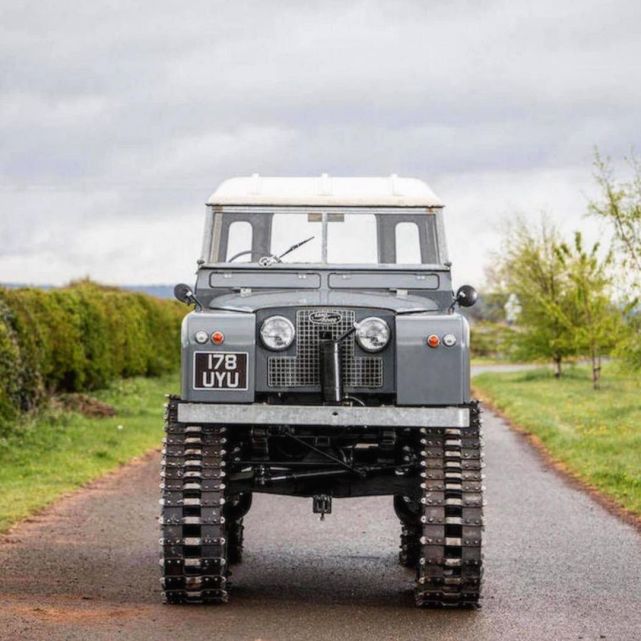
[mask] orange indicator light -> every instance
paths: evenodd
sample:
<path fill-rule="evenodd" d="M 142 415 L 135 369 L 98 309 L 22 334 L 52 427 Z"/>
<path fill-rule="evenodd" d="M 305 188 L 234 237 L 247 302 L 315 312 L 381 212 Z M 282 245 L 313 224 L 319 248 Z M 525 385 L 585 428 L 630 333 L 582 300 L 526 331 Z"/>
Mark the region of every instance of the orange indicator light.
<path fill-rule="evenodd" d="M 440 338 L 436 335 L 430 335 L 427 339 L 427 345 L 432 348 L 435 348 L 439 346 L 440 342 Z"/>
<path fill-rule="evenodd" d="M 216 345 L 221 345 L 224 341 L 224 334 L 220 331 L 214 331 L 211 337 L 212 342 Z"/>

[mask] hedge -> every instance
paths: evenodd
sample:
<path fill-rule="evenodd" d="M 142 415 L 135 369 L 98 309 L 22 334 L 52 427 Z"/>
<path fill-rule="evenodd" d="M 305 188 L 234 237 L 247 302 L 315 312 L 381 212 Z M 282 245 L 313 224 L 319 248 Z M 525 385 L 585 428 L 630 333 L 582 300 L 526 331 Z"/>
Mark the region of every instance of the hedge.
<path fill-rule="evenodd" d="M 475 357 L 485 357 L 503 359 L 511 359 L 513 354 L 512 341 L 514 330 L 506 324 L 487 321 L 478 321 L 471 324 L 471 337 L 470 341 L 472 354 Z"/>
<path fill-rule="evenodd" d="M 117 378 L 140 375 L 153 376 L 176 367 L 179 359 L 179 340 L 180 324 L 186 310 L 184 306 L 174 301 L 166 301 L 146 295 L 98 285 L 89 281 L 82 281 L 61 289 L 46 291 L 34 288 L 14 289 L 0 288 L 0 435 L 22 412 L 34 409 L 48 396 L 55 393 L 88 391 L 103 387 Z"/>

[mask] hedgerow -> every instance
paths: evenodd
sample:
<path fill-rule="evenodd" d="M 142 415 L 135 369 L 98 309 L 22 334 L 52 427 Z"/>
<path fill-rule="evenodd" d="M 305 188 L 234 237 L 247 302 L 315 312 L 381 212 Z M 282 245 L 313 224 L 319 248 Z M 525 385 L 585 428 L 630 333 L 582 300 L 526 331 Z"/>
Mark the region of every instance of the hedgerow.
<path fill-rule="evenodd" d="M 88 391 L 100 388 L 120 377 L 158 375 L 177 366 L 179 357 L 179 331 L 185 308 L 177 302 L 157 299 L 150 296 L 98 285 L 89 281 L 81 281 L 61 289 L 46 291 L 33 288 L 13 289 L 0 289 L 0 435 L 21 412 L 36 408 L 45 397 L 55 393 Z"/>
<path fill-rule="evenodd" d="M 471 325 L 471 336 L 470 343 L 473 357 L 483 357 L 505 359 L 509 359 L 513 357 L 513 346 L 515 330 L 505 324 L 488 321 L 477 321 Z"/>

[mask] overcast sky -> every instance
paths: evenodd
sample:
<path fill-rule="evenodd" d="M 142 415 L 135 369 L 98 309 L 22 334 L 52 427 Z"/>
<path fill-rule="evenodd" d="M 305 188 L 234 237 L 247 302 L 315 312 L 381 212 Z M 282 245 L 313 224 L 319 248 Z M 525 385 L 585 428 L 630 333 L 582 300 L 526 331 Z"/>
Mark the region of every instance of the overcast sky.
<path fill-rule="evenodd" d="M 482 284 L 483 270 L 505 218 L 520 212 L 534 218 L 544 209 L 568 232 L 580 225 L 597 234 L 594 224 L 582 218 L 593 190 L 591 161 L 595 145 L 617 162 L 641 143 L 641 3 L 637 0 L 536 1 L 390 0 L 386 2 L 264 0 L 253 2 L 102 2 L 0 0 L 0 281 L 60 284 L 83 275 L 115 284 L 191 281 L 200 246 L 205 199 L 225 177 L 256 173 L 267 175 L 410 175 L 426 180 L 446 204 L 446 221 L 456 280 Z"/>

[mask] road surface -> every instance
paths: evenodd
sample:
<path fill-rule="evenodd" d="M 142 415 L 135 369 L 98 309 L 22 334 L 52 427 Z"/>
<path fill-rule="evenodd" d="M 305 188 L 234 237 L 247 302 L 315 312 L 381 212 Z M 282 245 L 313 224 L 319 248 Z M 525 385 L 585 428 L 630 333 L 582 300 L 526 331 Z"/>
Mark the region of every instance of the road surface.
<path fill-rule="evenodd" d="M 523 439 L 509 430 L 498 418 L 486 414 L 487 507 L 485 599 L 479 611 L 424 611 L 413 608 L 412 596 L 413 575 L 396 564 L 399 527 L 388 498 L 335 500 L 334 513 L 321 522 L 312 513 L 310 500 L 258 495 L 247 519 L 246 560 L 234 573 L 233 601 L 225 607 L 173 607 L 160 604 L 157 558 L 157 454 L 60 502 L 48 512 L 20 526 L 0 548 L 0 640 L 177 640 L 215 639 L 219 641 L 266 640 L 475 640 L 641 640 L 641 536 L 546 467 Z"/>

